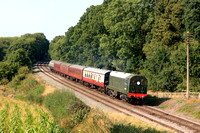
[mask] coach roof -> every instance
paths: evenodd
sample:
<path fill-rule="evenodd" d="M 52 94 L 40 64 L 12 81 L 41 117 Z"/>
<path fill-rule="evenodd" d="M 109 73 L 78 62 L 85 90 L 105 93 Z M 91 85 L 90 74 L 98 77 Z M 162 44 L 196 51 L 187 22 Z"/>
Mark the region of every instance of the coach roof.
<path fill-rule="evenodd" d="M 61 65 L 64 66 L 69 66 L 74 64 L 72 64 L 63 62 Z"/>
<path fill-rule="evenodd" d="M 84 69 L 84 71 L 88 71 L 96 73 L 104 74 L 108 72 L 110 72 L 110 70 L 100 69 L 98 68 L 88 67 Z"/>
<path fill-rule="evenodd" d="M 71 68 L 82 69 L 86 68 L 86 66 L 76 65 L 70 65 L 69 67 Z"/>

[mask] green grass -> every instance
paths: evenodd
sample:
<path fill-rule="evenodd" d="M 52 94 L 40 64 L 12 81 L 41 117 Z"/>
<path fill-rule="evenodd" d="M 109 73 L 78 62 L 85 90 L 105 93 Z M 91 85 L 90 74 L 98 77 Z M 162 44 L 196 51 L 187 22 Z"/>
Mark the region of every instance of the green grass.
<path fill-rule="evenodd" d="M 58 90 L 51 94 L 49 94 L 47 95 L 44 100 L 44 106 L 49 109 L 52 113 L 56 121 L 63 125 L 61 126 L 67 127 L 68 132 L 70 130 L 84 119 L 90 110 L 90 108 L 77 98 L 75 96 L 73 93 L 65 90 L 59 91 Z"/>
<path fill-rule="evenodd" d="M 196 111 L 193 113 L 193 115 L 196 119 L 200 119 L 200 110 Z"/>
<path fill-rule="evenodd" d="M 41 105 L 43 102 L 44 96 L 43 98 L 42 94 L 44 91 L 44 87 L 42 86 L 38 86 L 34 87 L 34 88 L 29 90 L 27 96 L 26 94 L 26 99 L 31 102 L 33 103 L 37 103 Z"/>
<path fill-rule="evenodd" d="M 25 98 L 24 94 L 17 94 L 15 97 L 15 99 L 21 100 L 25 100 Z"/>
<path fill-rule="evenodd" d="M 196 108 L 194 104 L 190 104 L 186 105 L 182 108 L 178 109 L 178 112 L 184 112 L 189 113 L 193 112 Z"/>
<path fill-rule="evenodd" d="M 23 74 L 19 73 L 21 74 L 16 75 L 14 79 L 11 81 L 10 86 L 14 88 L 14 93 L 16 93 L 13 95 L 16 95 L 15 98 L 21 100 L 26 100 L 32 103 L 37 103 L 41 105 L 42 105 L 44 97 L 42 96 L 42 92 L 43 93 L 45 89 L 43 85 L 30 75 L 28 77 L 26 74 L 25 78 L 26 77 L 25 79 L 20 79 L 19 77 Z M 13 86 L 14 84 L 14 87 Z"/>
<path fill-rule="evenodd" d="M 177 100 L 178 105 L 180 103 L 186 103 L 188 101 L 185 99 L 179 99 L 181 100 Z"/>
<path fill-rule="evenodd" d="M 158 107 L 161 109 L 165 109 L 169 106 L 167 105 L 162 105 Z"/>

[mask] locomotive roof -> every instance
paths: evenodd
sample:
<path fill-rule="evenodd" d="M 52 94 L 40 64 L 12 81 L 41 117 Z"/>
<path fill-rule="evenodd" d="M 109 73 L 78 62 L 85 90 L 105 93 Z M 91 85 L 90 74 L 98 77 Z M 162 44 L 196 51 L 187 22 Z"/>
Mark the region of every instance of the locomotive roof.
<path fill-rule="evenodd" d="M 130 76 L 136 76 L 134 74 L 121 72 L 115 71 L 111 71 L 110 76 L 116 77 L 124 79 L 129 77 Z"/>
<path fill-rule="evenodd" d="M 86 68 L 86 66 L 76 65 L 72 65 L 74 64 L 70 65 L 69 67 L 78 69 L 82 69 Z"/>
<path fill-rule="evenodd" d="M 100 69 L 98 68 L 88 67 L 84 69 L 84 71 L 88 71 L 97 73 L 104 74 L 108 72 L 110 72 L 110 70 Z"/>

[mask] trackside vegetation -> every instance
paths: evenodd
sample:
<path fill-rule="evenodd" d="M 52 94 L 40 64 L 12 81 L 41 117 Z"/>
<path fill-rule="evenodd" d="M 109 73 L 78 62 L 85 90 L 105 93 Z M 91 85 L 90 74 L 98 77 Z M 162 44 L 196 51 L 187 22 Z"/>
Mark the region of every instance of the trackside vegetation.
<path fill-rule="evenodd" d="M 154 133 L 154 132 L 158 133 L 162 133 L 165 131 L 158 131 L 157 129 L 149 127 L 150 128 L 139 127 L 141 126 L 137 127 L 129 123 L 122 124 L 117 122 L 115 122 L 108 118 L 102 111 L 95 109 L 91 108 L 84 104 L 84 103 L 74 96 L 74 94 L 70 92 L 65 90 L 60 90 L 62 91 L 55 91 L 54 93 L 46 95 L 44 102 L 44 106 L 50 110 L 55 118 L 56 122 L 57 122 L 62 126 L 60 127 L 64 127 L 66 132 L 89 132 L 106 133 L 104 132 L 113 133 L 124 133 L 136 131 L 139 133 Z"/>
<path fill-rule="evenodd" d="M 70 131 L 72 129 L 86 117 L 90 110 L 90 108 L 77 98 L 76 98 L 74 94 L 68 91 L 61 90 L 63 91 L 56 91 L 52 94 L 47 95 L 44 100 L 44 106 L 51 111 L 57 122 L 59 122 L 64 128 L 65 126 L 67 131 L 68 130 Z"/>
<path fill-rule="evenodd" d="M 59 60 L 75 64 L 78 64 L 114 70 L 129 72 L 144 75 L 148 80 L 148 89 L 155 91 L 168 91 L 172 92 L 177 91 L 182 91 L 186 90 L 186 32 L 189 31 L 192 35 L 190 38 L 190 87 L 191 91 L 199 92 L 200 82 L 200 10 L 200 0 L 104 0 L 104 2 L 100 5 L 89 7 L 81 17 L 78 23 L 74 27 L 70 27 L 64 36 L 58 36 L 53 39 L 50 44 L 49 51 L 51 58 L 55 60 Z"/>
<path fill-rule="evenodd" d="M 90 107 L 85 104 L 77 98 L 75 96 L 73 93 L 66 90 L 57 90 L 52 93 L 45 95 L 43 95 L 45 88 L 44 83 L 35 79 L 32 74 L 26 72 L 29 71 L 28 67 L 21 67 L 11 82 L 7 85 L 5 90 L 1 91 L 0 89 L 0 131 L 3 132 L 50 132 L 54 133 L 75 132 L 89 132 L 110 133 L 114 132 L 118 129 L 121 133 L 125 133 L 130 131 L 151 132 L 164 132 L 160 131 L 149 125 L 147 129 L 146 126 L 141 126 L 136 122 L 137 126 L 133 125 L 135 124 L 125 123 L 121 124 L 120 121 L 116 122 L 106 114 L 99 110 Z"/>
<path fill-rule="evenodd" d="M 32 65 L 38 61 L 48 58 L 49 41 L 46 38 L 43 33 L 36 33 L 34 34 L 27 34 L 23 35 L 20 37 L 0 37 L 0 85 L 6 84 L 10 81 L 12 80 L 12 79 L 15 75 L 20 67 L 25 66 L 26 66 L 31 70 Z"/>
<path fill-rule="evenodd" d="M 133 132 L 138 133 L 163 133 L 159 131 L 158 131 L 154 129 L 149 128 L 147 129 L 143 129 L 142 127 L 138 127 L 140 128 L 133 126 L 135 125 L 127 124 L 129 125 L 118 124 L 114 124 L 112 128 L 110 130 L 111 133 L 123 133 L 121 132 L 126 133 L 135 133 Z"/>

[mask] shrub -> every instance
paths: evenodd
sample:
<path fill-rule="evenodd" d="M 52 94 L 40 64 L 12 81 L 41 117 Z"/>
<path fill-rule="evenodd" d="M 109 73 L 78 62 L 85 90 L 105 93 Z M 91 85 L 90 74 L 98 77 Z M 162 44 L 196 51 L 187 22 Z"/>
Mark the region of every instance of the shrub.
<path fill-rule="evenodd" d="M 21 81 L 25 81 L 23 80 L 27 78 L 26 77 L 29 72 L 29 68 L 27 66 L 23 66 L 18 69 L 18 73 L 14 76 L 12 77 L 12 81 L 10 82 L 10 86 L 16 89 L 20 88 L 20 85 L 23 86 L 22 84 L 23 82 Z"/>
<path fill-rule="evenodd" d="M 49 94 L 45 97 L 44 102 L 45 107 L 49 109 L 52 113 L 56 121 L 60 123 L 63 126 L 68 128 L 67 130 L 69 131 L 75 126 L 82 121 L 90 110 L 90 108 L 77 98 L 75 96 L 73 93 L 65 90 L 58 91 L 58 90 L 51 94 Z"/>
<path fill-rule="evenodd" d="M 17 88 L 17 87 L 20 83 L 21 79 L 20 81 L 20 76 L 16 75 L 12 80 L 10 84 L 12 88 L 13 86 L 16 90 Z"/>
<path fill-rule="evenodd" d="M 28 66 L 23 66 L 18 69 L 18 74 L 24 74 L 25 75 L 29 73 L 29 69 Z"/>
<path fill-rule="evenodd" d="M 9 83 L 9 80 L 7 78 L 3 78 L 0 83 L 1 85 L 5 85 Z"/>
<path fill-rule="evenodd" d="M 44 102 L 45 107 L 49 109 L 53 114 L 53 116 L 54 116 L 56 120 L 60 120 L 61 119 L 64 117 L 65 119 L 68 115 L 68 107 L 71 101 L 76 101 L 78 100 L 73 93 L 72 93 L 68 91 L 64 90 L 58 91 L 57 89 L 54 93 L 50 94 L 49 94 L 45 97 Z"/>
<path fill-rule="evenodd" d="M 79 112 L 84 110 L 89 111 L 90 109 L 86 104 L 81 101 L 74 101 L 70 102 L 70 103 L 68 107 L 68 110 L 70 114 L 79 113 Z"/>
<path fill-rule="evenodd" d="M 44 87 L 43 86 L 40 86 L 36 87 L 32 89 L 29 90 L 27 95 L 26 98 L 27 100 L 33 102 L 33 103 L 37 103 L 41 105 L 43 102 L 44 97 L 41 95 L 43 93 L 44 89 Z"/>
<path fill-rule="evenodd" d="M 81 122 L 83 120 L 90 110 L 90 108 L 85 104 L 81 101 L 72 101 L 69 103 L 68 110 L 70 122 L 68 126 L 68 127 L 72 128 L 77 124 Z"/>
<path fill-rule="evenodd" d="M 36 95 L 41 95 L 44 91 L 45 88 L 43 86 L 40 86 L 36 87 L 29 92 L 32 93 Z"/>
<path fill-rule="evenodd" d="M 31 79 L 28 83 L 28 88 L 31 88 L 35 87 L 38 83 L 39 82 L 35 79 Z"/>

